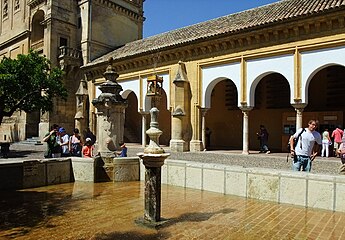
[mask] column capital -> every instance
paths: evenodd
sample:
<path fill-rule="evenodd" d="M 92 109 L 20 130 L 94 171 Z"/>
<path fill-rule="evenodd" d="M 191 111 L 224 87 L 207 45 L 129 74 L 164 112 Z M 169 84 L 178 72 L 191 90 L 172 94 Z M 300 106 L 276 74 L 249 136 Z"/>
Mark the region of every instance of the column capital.
<path fill-rule="evenodd" d="M 295 109 L 297 111 L 303 111 L 304 109 L 307 105 L 307 103 L 293 103 L 291 104 Z"/>
<path fill-rule="evenodd" d="M 254 107 L 246 106 L 243 106 L 239 107 L 242 112 L 242 113 L 251 111 L 253 108 Z"/>
<path fill-rule="evenodd" d="M 205 116 L 207 112 L 210 108 L 203 108 L 201 107 L 199 108 L 203 117 L 205 117 Z"/>
<path fill-rule="evenodd" d="M 150 114 L 150 113 L 151 112 L 147 111 L 140 110 L 139 112 L 142 116 L 146 116 Z"/>

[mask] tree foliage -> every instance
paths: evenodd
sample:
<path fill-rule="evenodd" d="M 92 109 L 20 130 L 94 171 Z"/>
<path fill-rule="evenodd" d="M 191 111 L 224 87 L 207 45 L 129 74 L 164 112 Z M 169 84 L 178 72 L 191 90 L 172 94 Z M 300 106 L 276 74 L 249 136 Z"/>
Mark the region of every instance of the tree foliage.
<path fill-rule="evenodd" d="M 34 51 L 30 51 L 27 55 L 21 54 L 17 56 L 17 59 L 3 58 L 0 63 L 0 125 L 4 116 L 12 116 L 15 111 L 20 110 L 27 112 L 41 110 L 44 112 L 52 110 L 53 106 L 53 100 L 56 96 L 66 100 L 67 95 L 67 91 L 62 82 L 63 72 L 62 70 L 56 67 L 52 68 L 49 60 L 45 57 L 40 55 Z"/>

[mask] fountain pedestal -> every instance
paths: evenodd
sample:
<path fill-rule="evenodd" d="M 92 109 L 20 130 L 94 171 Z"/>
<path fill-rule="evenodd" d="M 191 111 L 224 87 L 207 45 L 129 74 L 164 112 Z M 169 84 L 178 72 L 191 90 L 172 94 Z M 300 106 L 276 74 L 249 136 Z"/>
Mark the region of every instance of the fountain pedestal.
<path fill-rule="evenodd" d="M 96 107 L 97 111 L 96 115 L 97 117 L 97 140 L 95 144 L 97 151 L 96 161 L 97 160 L 98 181 L 112 181 L 114 178 L 114 171 L 113 160 L 116 155 L 116 151 L 119 147 L 119 143 L 123 142 L 125 115 L 125 110 L 128 104 L 126 100 L 122 98 L 121 94 L 122 88 L 117 82 L 116 80 L 119 75 L 115 71 L 114 67 L 112 65 L 112 59 L 109 59 L 109 64 L 104 74 L 106 81 L 99 86 L 102 93 L 96 98 L 92 100 L 92 104 Z"/>
<path fill-rule="evenodd" d="M 161 216 L 161 168 L 164 164 L 165 159 L 171 154 L 165 153 L 163 149 L 159 146 L 159 138 L 162 133 L 162 131 L 158 129 L 158 121 L 157 121 L 159 110 L 154 107 L 150 110 L 151 118 L 150 129 L 148 129 L 146 133 L 150 136 L 150 142 L 148 147 L 144 151 L 144 153 L 139 153 L 137 154 L 142 160 L 145 167 L 145 209 L 143 218 L 137 219 L 136 223 L 142 224 L 149 227 L 156 227 L 162 224 L 167 221 L 162 221 Z"/>

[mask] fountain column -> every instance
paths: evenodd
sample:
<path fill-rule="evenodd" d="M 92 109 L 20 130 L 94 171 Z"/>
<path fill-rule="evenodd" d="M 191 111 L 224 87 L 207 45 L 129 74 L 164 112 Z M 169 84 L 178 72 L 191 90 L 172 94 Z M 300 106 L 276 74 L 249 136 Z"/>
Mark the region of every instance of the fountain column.
<path fill-rule="evenodd" d="M 155 227 L 160 225 L 165 222 L 161 220 L 161 168 L 164 164 L 165 159 L 171 154 L 165 153 L 164 149 L 159 146 L 159 138 L 162 133 L 158 126 L 158 118 L 159 110 L 154 106 L 150 111 L 151 118 L 150 127 L 146 132 L 150 139 L 148 147 L 144 149 L 144 153 L 139 153 L 137 154 L 142 160 L 145 167 L 145 204 L 144 217 L 137 220 L 136 222 L 143 225 L 151 227 Z M 161 85 L 161 78 L 160 83 L 154 80 L 148 85 L 149 87 L 148 96 L 154 97 L 152 102 L 156 104 L 159 100 Z"/>
<path fill-rule="evenodd" d="M 96 145 L 98 149 L 98 155 L 101 159 L 100 165 L 103 166 L 103 171 L 98 180 L 113 180 L 113 159 L 116 155 L 116 151 L 119 147 L 119 143 L 123 141 L 125 114 L 125 108 L 127 107 L 127 103 L 120 94 L 122 87 L 118 84 L 116 80 L 119 75 L 115 71 L 112 65 L 112 59 L 110 59 L 109 64 L 104 75 L 106 81 L 100 85 L 99 89 L 102 91 L 98 98 L 93 99 L 92 103 L 97 109 L 97 132 L 96 130 L 97 138 Z"/>

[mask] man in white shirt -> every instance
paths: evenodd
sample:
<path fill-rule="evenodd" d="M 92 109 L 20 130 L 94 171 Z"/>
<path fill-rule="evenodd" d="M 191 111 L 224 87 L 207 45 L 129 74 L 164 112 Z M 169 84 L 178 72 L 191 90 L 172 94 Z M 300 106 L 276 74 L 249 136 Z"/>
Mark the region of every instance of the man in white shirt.
<path fill-rule="evenodd" d="M 60 135 L 59 136 L 59 143 L 62 149 L 61 157 L 66 157 L 70 156 L 69 147 L 69 137 L 67 133 L 66 135 L 66 131 L 62 126 L 59 130 Z"/>
<path fill-rule="evenodd" d="M 310 120 L 308 123 L 308 127 L 304 129 L 302 128 L 297 131 L 290 140 L 290 144 L 291 148 L 290 151 L 294 158 L 292 169 L 295 171 L 302 171 L 310 172 L 311 170 L 312 162 L 315 158 L 318 153 L 319 147 L 322 143 L 321 136 L 316 130 L 318 123 L 316 120 Z M 294 150 L 294 142 L 296 138 L 297 144 Z"/>

